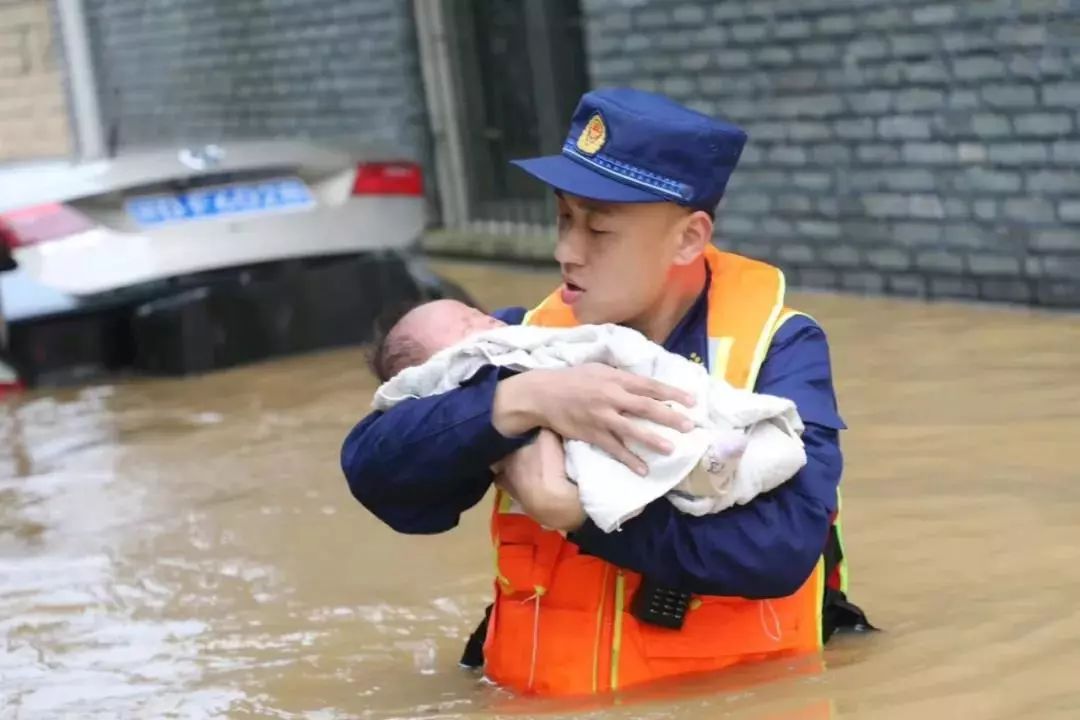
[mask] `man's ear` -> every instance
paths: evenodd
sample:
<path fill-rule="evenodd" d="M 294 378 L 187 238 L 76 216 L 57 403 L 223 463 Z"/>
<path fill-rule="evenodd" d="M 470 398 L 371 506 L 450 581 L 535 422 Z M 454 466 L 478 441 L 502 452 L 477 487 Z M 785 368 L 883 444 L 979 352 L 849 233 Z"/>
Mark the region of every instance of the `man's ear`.
<path fill-rule="evenodd" d="M 707 212 L 696 210 L 689 215 L 680 223 L 682 227 L 673 262 L 677 265 L 689 265 L 698 259 L 704 251 L 705 247 L 710 243 L 713 235 L 713 222 Z"/>

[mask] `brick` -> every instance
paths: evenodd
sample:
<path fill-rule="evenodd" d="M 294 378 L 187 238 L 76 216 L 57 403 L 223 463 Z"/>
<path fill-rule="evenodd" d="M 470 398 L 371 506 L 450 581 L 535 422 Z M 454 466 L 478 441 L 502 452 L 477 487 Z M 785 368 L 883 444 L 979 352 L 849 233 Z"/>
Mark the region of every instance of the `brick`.
<path fill-rule="evenodd" d="M 751 62 L 751 58 L 750 53 L 744 50 L 738 50 L 733 49 L 720 51 L 715 54 L 715 61 L 718 66 L 724 68 L 740 68 L 749 66 Z"/>
<path fill-rule="evenodd" d="M 959 198 L 946 198 L 943 204 L 945 216 L 951 219 L 965 219 L 970 218 L 972 213 L 970 203 L 963 199 Z"/>
<path fill-rule="evenodd" d="M 908 82 L 922 84 L 946 83 L 950 82 L 950 73 L 941 60 L 933 60 L 922 62 L 914 62 L 908 61 L 903 68 Z"/>
<path fill-rule="evenodd" d="M 1059 212 L 1061 219 L 1070 222 L 1080 222 L 1080 201 L 1064 201 L 1059 204 Z"/>
<path fill-rule="evenodd" d="M 666 27 L 670 23 L 668 15 L 665 11 L 657 9 L 644 9 L 646 10 L 636 12 L 634 16 L 634 25 L 639 28 L 648 29 Z"/>
<path fill-rule="evenodd" d="M 886 193 L 864 193 L 861 199 L 867 214 L 874 217 L 905 217 L 909 214 L 910 204 L 907 195 Z"/>
<path fill-rule="evenodd" d="M 788 262 L 801 263 L 810 263 L 814 261 L 815 257 L 815 253 L 814 248 L 809 245 L 796 243 L 787 242 L 780 244 L 778 253 L 781 260 Z"/>
<path fill-rule="evenodd" d="M 803 189 L 821 191 L 829 189 L 833 183 L 832 177 L 829 173 L 821 172 L 794 172 L 792 175 L 792 181 L 795 186 Z"/>
<path fill-rule="evenodd" d="M 970 192 L 978 194 L 993 193 L 993 194 L 1018 192 L 1022 186 L 1022 178 L 1019 173 L 1001 170 L 995 170 L 979 167 L 965 169 L 955 177 L 955 188 L 961 192 Z"/>
<path fill-rule="evenodd" d="M 875 136 L 875 127 L 873 119 L 869 118 L 859 118 L 857 119 L 845 119 L 835 121 L 834 126 L 835 133 L 838 138 L 850 140 L 861 139 L 869 139 Z"/>
<path fill-rule="evenodd" d="M 931 135 L 930 119 L 923 117 L 899 116 L 882 118 L 878 122 L 878 133 L 881 137 L 893 139 L 897 138 L 904 139 L 928 139 Z"/>
<path fill-rule="evenodd" d="M 903 157 L 905 162 L 934 164 L 951 163 L 957 161 L 957 151 L 955 147 L 945 143 L 923 142 L 908 142 L 903 145 Z"/>
<path fill-rule="evenodd" d="M 1073 126 L 1072 117 L 1064 113 L 1030 113 L 1014 117 L 1014 124 L 1018 134 L 1035 136 L 1056 137 L 1061 137 L 1069 134 Z"/>
<path fill-rule="evenodd" d="M 841 285 L 845 290 L 870 294 L 875 294 L 883 292 L 885 288 L 885 281 L 884 277 L 881 273 L 869 272 L 850 272 L 841 275 Z"/>
<path fill-rule="evenodd" d="M 821 86 L 820 75 L 816 70 L 808 69 L 800 69 L 796 70 L 778 71 L 771 74 L 774 88 L 782 90 L 812 90 Z"/>
<path fill-rule="evenodd" d="M 988 56 L 959 57 L 953 61 L 953 71 L 956 77 L 965 80 L 978 80 L 990 78 L 1001 78 L 1007 75 L 1005 63 L 997 57 Z"/>
<path fill-rule="evenodd" d="M 873 250 L 866 253 L 867 262 L 876 269 L 885 270 L 907 270 L 911 265 L 911 258 L 909 253 L 903 250 L 895 248 L 883 248 L 885 249 Z"/>
<path fill-rule="evenodd" d="M 818 33 L 829 35 L 846 34 L 854 32 L 856 27 L 855 18 L 849 14 L 847 15 L 831 15 L 822 17 L 818 19 L 815 26 Z"/>
<path fill-rule="evenodd" d="M 871 37 L 867 37 L 855 41 L 849 44 L 847 56 L 862 59 L 879 59 L 885 57 L 888 53 L 888 49 L 886 45 L 882 40 Z"/>
<path fill-rule="evenodd" d="M 974 131 L 978 135 L 995 137 L 1009 135 L 1012 131 L 1011 123 L 1007 116 L 988 113 L 980 113 L 973 115 L 971 120 Z"/>
<path fill-rule="evenodd" d="M 668 55 L 654 54 L 650 53 L 641 57 L 637 60 L 637 64 L 647 73 L 660 74 L 667 74 L 673 72 L 676 68 L 676 59 Z"/>
<path fill-rule="evenodd" d="M 980 299 L 995 302 L 1020 303 L 1026 304 L 1031 302 L 1034 296 L 1033 290 L 1030 282 L 1022 279 L 1011 279 L 983 278 L 978 280 L 979 292 Z"/>
<path fill-rule="evenodd" d="M 765 67 L 788 65 L 792 63 L 795 59 L 794 53 L 790 49 L 779 46 L 774 46 L 763 49 L 757 53 L 757 63 Z"/>
<path fill-rule="evenodd" d="M 1004 255 L 984 254 L 972 254 L 967 261 L 972 273 L 980 275 L 994 275 L 998 276 L 1019 275 L 1021 271 L 1019 258 Z"/>
<path fill-rule="evenodd" d="M 829 139 L 830 135 L 830 131 L 827 123 L 816 121 L 802 120 L 800 121 L 792 121 L 785 123 L 790 138 L 795 141 L 808 141 Z"/>
<path fill-rule="evenodd" d="M 916 8 L 913 12 L 913 19 L 916 24 L 925 25 L 939 25 L 948 23 L 956 19 L 957 15 L 957 8 L 955 4 L 940 4 Z"/>
<path fill-rule="evenodd" d="M 767 235 L 771 237 L 790 237 L 795 234 L 793 223 L 778 217 L 767 217 L 762 222 L 762 231 Z"/>
<path fill-rule="evenodd" d="M 694 72 L 699 71 L 705 68 L 709 65 L 711 58 L 710 52 L 697 52 L 679 56 L 679 63 L 681 68 Z"/>
<path fill-rule="evenodd" d="M 1009 108 L 1026 108 L 1036 105 L 1036 93 L 1034 88 L 1029 85 L 989 85 L 982 88 L 982 96 L 987 105 L 994 107 Z"/>
<path fill-rule="evenodd" d="M 893 55 L 903 57 L 915 56 L 920 57 L 935 53 L 938 49 L 938 41 L 935 36 L 927 34 L 907 34 L 903 35 L 896 35 L 890 38 Z"/>
<path fill-rule="evenodd" d="M 757 228 L 755 221 L 752 217 L 732 214 L 724 214 L 722 217 L 722 227 L 724 232 L 736 235 L 749 235 L 755 232 Z"/>
<path fill-rule="evenodd" d="M 1029 245 L 1031 249 L 1041 252 L 1080 252 L 1080 230 L 1070 230 L 1055 229 L 1051 230 L 1037 230 L 1030 235 Z"/>
<path fill-rule="evenodd" d="M 896 96 L 895 101 L 897 110 L 903 113 L 940 109 L 945 103 L 945 95 L 943 91 L 921 88 L 917 88 L 900 92 Z"/>
<path fill-rule="evenodd" d="M 881 114 L 889 111 L 893 106 L 894 97 L 892 93 L 886 91 L 874 90 L 849 97 L 848 101 L 853 111 L 858 115 Z"/>
<path fill-rule="evenodd" d="M 1058 141 L 1053 144 L 1052 149 L 1054 163 L 1065 164 L 1075 163 L 1080 164 L 1080 141 Z"/>
<path fill-rule="evenodd" d="M 677 100 L 687 98 L 693 95 L 696 90 L 696 86 L 692 78 L 683 76 L 667 77 L 662 84 L 664 93 Z"/>
<path fill-rule="evenodd" d="M 981 199 L 974 202 L 974 216 L 980 220 L 987 221 L 992 221 L 997 219 L 999 215 L 997 202 L 993 200 Z"/>
<path fill-rule="evenodd" d="M 795 146 L 775 146 L 768 154 L 768 159 L 771 163 L 787 165 L 801 165 L 805 164 L 807 160 L 807 156 L 806 152 L 803 148 Z"/>
<path fill-rule="evenodd" d="M 799 19 L 781 22 L 776 25 L 774 32 L 776 37 L 782 39 L 790 39 L 807 37 L 811 34 L 812 28 L 811 24 L 804 20 Z"/>
<path fill-rule="evenodd" d="M 839 284 L 838 274 L 834 271 L 828 269 L 818 268 L 804 268 L 799 271 L 798 276 L 798 285 L 804 287 L 830 289 L 835 287 Z"/>
<path fill-rule="evenodd" d="M 917 222 L 897 222 L 893 229 L 893 236 L 895 240 L 903 245 L 912 247 L 921 246 L 931 246 L 940 243 L 943 236 L 943 229 L 939 223 Z"/>
<path fill-rule="evenodd" d="M 649 49 L 653 43 L 649 35 L 643 34 L 633 34 L 626 37 L 623 41 L 623 48 L 625 52 L 635 53 L 644 51 Z"/>
<path fill-rule="evenodd" d="M 1039 303 L 1050 306 L 1071 307 L 1080 307 L 1080 282 L 1072 281 L 1052 282 L 1040 283 L 1036 288 L 1037 299 Z"/>
<path fill-rule="evenodd" d="M 900 296 L 921 298 L 926 296 L 927 292 L 927 283 L 926 278 L 917 274 L 894 274 L 887 277 L 887 286 L 890 293 Z"/>
<path fill-rule="evenodd" d="M 796 49 L 796 53 L 799 60 L 815 63 L 820 63 L 832 61 L 838 57 L 840 53 L 838 46 L 834 43 L 814 43 L 801 45 Z"/>
<path fill-rule="evenodd" d="M 978 298 L 979 289 L 976 280 L 972 278 L 952 277 L 931 277 L 929 291 L 930 297 L 945 298 L 968 299 Z"/>
<path fill-rule="evenodd" d="M 989 150 L 991 162 L 998 164 L 1034 164 L 1047 162 L 1049 154 L 1046 144 L 1032 142 L 1024 143 L 1004 143 L 991 145 Z"/>
<path fill-rule="evenodd" d="M 836 246 L 830 246 L 822 250 L 820 254 L 823 261 L 833 266 L 844 268 L 858 267 L 862 262 L 861 255 L 859 249 L 853 246 L 841 245 Z"/>
<path fill-rule="evenodd" d="M 1042 47 L 1047 44 L 1047 35 L 1045 27 L 1041 25 L 1018 25 L 1010 23 L 998 28 L 994 38 L 1001 46 L 1019 46 Z"/>
<path fill-rule="evenodd" d="M 906 26 L 908 23 L 907 17 L 898 9 L 893 7 L 883 9 L 869 12 L 863 11 L 860 18 L 863 25 L 867 27 L 879 30 L 896 28 Z"/>
<path fill-rule="evenodd" d="M 879 144 L 858 145 L 857 152 L 857 157 L 861 162 L 872 163 L 898 163 L 902 157 L 899 149 L 894 146 Z"/>
<path fill-rule="evenodd" d="M 1042 263 L 1043 275 L 1048 278 L 1055 279 L 1063 279 L 1075 281 L 1080 279 L 1080 256 L 1073 256 L 1051 255 L 1042 258 Z"/>
<path fill-rule="evenodd" d="M 823 165 L 849 164 L 851 160 L 851 150 L 846 145 L 834 143 L 814 147 L 811 152 L 811 158 L 813 162 Z"/>
<path fill-rule="evenodd" d="M 689 25 L 699 25 L 707 20 L 707 14 L 705 8 L 697 4 L 686 4 L 678 6 L 673 10 L 672 17 L 678 23 Z"/>
<path fill-rule="evenodd" d="M 920 269 L 933 272 L 955 273 L 963 270 L 963 257 L 957 253 L 941 250 L 929 250 L 920 252 L 916 256 L 916 264 Z"/>
<path fill-rule="evenodd" d="M 930 170 L 920 169 L 901 169 L 897 170 L 890 170 L 884 174 L 885 184 L 890 189 L 904 191 L 930 191 L 935 189 L 937 182 L 935 175 Z"/>
<path fill-rule="evenodd" d="M 832 239 L 839 238 L 841 234 L 839 223 L 815 220 L 799 221 L 796 227 L 799 232 L 806 236 L 817 239 Z"/>
<path fill-rule="evenodd" d="M 1055 207 L 1052 202 L 1039 198 L 1011 198 L 1004 201 L 1003 206 L 1003 214 L 1010 219 L 1034 223 L 1041 222 L 1049 222 L 1055 219 Z"/>
<path fill-rule="evenodd" d="M 1047 106 L 1057 106 L 1075 109 L 1080 106 L 1080 82 L 1064 82 L 1044 85 L 1041 89 L 1043 104 Z"/>
<path fill-rule="evenodd" d="M 910 197 L 910 215 L 914 217 L 923 218 L 936 218 L 940 219 L 945 217 L 945 209 L 940 199 L 935 195 L 921 195 L 917 194 Z"/>
<path fill-rule="evenodd" d="M 812 203 L 809 197 L 800 195 L 784 194 L 777 198 L 776 206 L 779 211 L 789 213 L 802 213 L 809 212 L 812 208 Z"/>
<path fill-rule="evenodd" d="M 973 110 L 982 106 L 982 102 L 979 97 L 978 93 L 974 90 L 966 89 L 954 89 L 949 93 L 948 100 L 948 108 L 951 110 Z"/>
<path fill-rule="evenodd" d="M 762 40 L 768 35 L 768 25 L 762 22 L 736 23 L 730 27 L 732 38 L 738 42 L 743 43 L 750 43 Z"/>
<path fill-rule="evenodd" d="M 986 161 L 989 156 L 988 150 L 986 146 L 978 143 L 959 143 L 957 147 L 957 156 L 960 162 L 980 164 Z"/>
<path fill-rule="evenodd" d="M 1069 193 L 1075 195 L 1080 195 L 1080 172 L 1074 171 L 1054 171 L 1044 170 L 1029 173 L 1027 179 L 1027 193 L 1032 194 L 1046 194 Z"/>

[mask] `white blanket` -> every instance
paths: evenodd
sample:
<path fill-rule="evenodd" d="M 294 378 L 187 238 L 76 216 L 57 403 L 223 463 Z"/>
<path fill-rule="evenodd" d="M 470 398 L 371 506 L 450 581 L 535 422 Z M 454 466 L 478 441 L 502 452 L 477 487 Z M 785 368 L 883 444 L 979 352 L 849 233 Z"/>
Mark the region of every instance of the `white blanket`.
<path fill-rule="evenodd" d="M 700 516 L 744 503 L 790 479 L 807 461 L 801 437 L 804 427 L 793 401 L 736 389 L 721 379 L 711 378 L 703 366 L 668 351 L 636 331 L 616 325 L 585 325 L 564 329 L 520 325 L 502 327 L 476 335 L 431 357 L 425 364 L 405 369 L 378 388 L 373 401 L 374 409 L 385 410 L 405 399 L 435 395 L 454 389 L 487 364 L 522 370 L 567 368 L 594 361 L 657 380 L 692 393 L 697 402 L 690 409 L 676 403 L 668 403 L 694 420 L 695 428 L 685 433 L 640 418 L 636 421 L 673 443 L 674 451 L 667 455 L 634 444 L 630 449 L 643 458 L 649 469 L 646 476 L 640 476 L 599 448 L 574 439 L 565 442 L 567 476 L 577 484 L 585 513 L 606 533 L 618 528 L 624 521 L 639 514 L 647 504 L 665 495 L 681 511 Z M 742 453 L 734 462 L 722 462 L 732 448 Z"/>

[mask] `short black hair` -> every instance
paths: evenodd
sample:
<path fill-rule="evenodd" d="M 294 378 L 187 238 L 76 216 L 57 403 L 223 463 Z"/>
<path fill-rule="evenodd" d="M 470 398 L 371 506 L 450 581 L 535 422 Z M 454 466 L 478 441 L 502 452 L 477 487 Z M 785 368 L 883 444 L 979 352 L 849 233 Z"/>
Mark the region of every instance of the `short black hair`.
<path fill-rule="evenodd" d="M 414 309 L 430 301 L 426 298 L 414 298 L 388 305 L 375 320 L 373 343 L 367 355 L 368 367 L 380 382 L 385 382 L 405 368 L 423 362 L 425 355 L 424 348 L 414 339 L 395 331 L 401 320 Z"/>
<path fill-rule="evenodd" d="M 405 368 L 421 364 L 426 360 L 428 354 L 424 346 L 414 339 L 395 330 L 405 316 L 416 308 L 441 299 L 449 299 L 456 300 L 468 306 L 485 312 L 474 299 L 459 286 L 447 281 L 442 291 L 436 295 L 411 298 L 387 305 L 375 319 L 373 341 L 367 355 L 367 362 L 369 369 L 380 382 L 385 382 Z"/>

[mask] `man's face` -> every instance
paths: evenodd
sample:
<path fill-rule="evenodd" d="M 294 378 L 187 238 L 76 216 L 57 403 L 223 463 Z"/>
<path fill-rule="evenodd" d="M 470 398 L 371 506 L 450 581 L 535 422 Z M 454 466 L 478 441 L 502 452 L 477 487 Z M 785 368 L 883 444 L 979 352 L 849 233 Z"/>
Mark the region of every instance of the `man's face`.
<path fill-rule="evenodd" d="M 687 211 L 671 203 L 623 204 L 599 203 L 560 193 L 558 197 L 558 239 L 555 254 L 563 275 L 562 299 L 571 307 L 578 322 L 587 324 L 608 322 L 631 324 L 654 306 L 662 292 L 678 248 Z"/>

